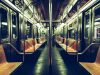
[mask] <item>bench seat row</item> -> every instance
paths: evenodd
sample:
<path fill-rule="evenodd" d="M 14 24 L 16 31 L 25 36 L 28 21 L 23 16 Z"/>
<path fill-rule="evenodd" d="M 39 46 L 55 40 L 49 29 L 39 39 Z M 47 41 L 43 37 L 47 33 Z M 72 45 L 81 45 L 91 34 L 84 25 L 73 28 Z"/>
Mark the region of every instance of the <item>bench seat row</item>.
<path fill-rule="evenodd" d="M 39 39 L 39 43 L 37 43 L 37 39 L 30 39 L 25 41 L 25 52 L 35 52 L 33 51 L 37 50 L 37 48 L 38 48 L 47 40 L 43 39 L 43 41 L 40 37 Z M 22 41 L 22 44 L 24 48 L 24 41 Z"/>
<path fill-rule="evenodd" d="M 59 39 L 54 40 L 65 50 L 67 49 L 67 52 L 77 52 L 77 47 L 76 49 L 77 41 L 72 39 L 67 39 L 69 40 L 64 39 L 64 43 L 62 38 L 61 38 Z M 81 41 L 78 41 L 78 47 L 80 42 Z M 67 44 L 66 45 L 66 43 L 67 43 Z M 67 47 L 67 48 L 66 49 L 66 47 Z"/>

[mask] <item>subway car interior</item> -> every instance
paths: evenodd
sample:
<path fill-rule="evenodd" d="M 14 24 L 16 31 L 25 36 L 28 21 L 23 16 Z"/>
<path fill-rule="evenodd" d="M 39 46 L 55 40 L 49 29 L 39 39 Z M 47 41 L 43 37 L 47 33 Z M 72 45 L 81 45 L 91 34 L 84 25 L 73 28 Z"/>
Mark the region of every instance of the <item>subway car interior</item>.
<path fill-rule="evenodd" d="M 100 75 L 100 0 L 0 0 L 0 75 Z"/>

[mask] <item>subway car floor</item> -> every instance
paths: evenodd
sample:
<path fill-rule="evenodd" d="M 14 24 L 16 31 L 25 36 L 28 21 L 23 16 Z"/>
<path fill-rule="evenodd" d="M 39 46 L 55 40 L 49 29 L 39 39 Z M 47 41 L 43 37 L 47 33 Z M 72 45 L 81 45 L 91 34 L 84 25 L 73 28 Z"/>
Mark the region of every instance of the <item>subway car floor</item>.
<path fill-rule="evenodd" d="M 49 46 L 47 45 L 46 44 L 44 48 L 40 48 L 35 52 L 31 58 L 28 59 L 34 59 L 29 62 L 22 63 L 24 64 L 15 72 L 14 73 L 13 75 L 49 75 L 50 71 L 49 73 Z M 52 48 L 52 72 L 51 70 L 52 74 L 53 75 L 87 75 L 87 73 L 80 67 L 78 63 L 71 63 L 66 60 L 66 58 L 69 58 L 65 56 L 67 55 L 64 55 L 67 53 L 63 50 L 62 49 L 62 48 L 55 47 L 57 46 L 55 44 Z"/>

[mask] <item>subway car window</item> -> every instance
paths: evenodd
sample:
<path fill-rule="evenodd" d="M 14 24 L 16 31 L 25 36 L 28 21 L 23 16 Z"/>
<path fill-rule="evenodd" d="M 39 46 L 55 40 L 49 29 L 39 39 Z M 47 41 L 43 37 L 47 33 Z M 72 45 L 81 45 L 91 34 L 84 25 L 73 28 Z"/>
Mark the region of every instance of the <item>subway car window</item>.
<path fill-rule="evenodd" d="M 12 32 L 13 36 L 12 34 L 14 40 L 15 37 L 16 39 L 17 34 L 16 36 L 16 15 L 12 14 Z"/>
<path fill-rule="evenodd" d="M 74 40 L 74 29 L 70 30 L 69 31 L 69 38 L 73 38 Z"/>
<path fill-rule="evenodd" d="M 0 7 L 0 11 L 1 23 L 1 38 L 3 39 L 7 39 L 8 35 L 8 30 L 7 17 L 7 11 L 5 9 L 1 8 Z"/>
<path fill-rule="evenodd" d="M 77 20 L 75 20 L 74 25 L 74 29 L 75 39 L 77 39 Z"/>
<path fill-rule="evenodd" d="M 27 38 L 31 38 L 31 23 L 27 21 Z"/>
<path fill-rule="evenodd" d="M 84 29 L 85 33 L 85 38 L 88 38 L 89 36 L 89 13 L 85 15 L 85 31 Z"/>
<path fill-rule="evenodd" d="M 78 40 L 80 40 L 80 29 L 81 25 L 82 21 L 81 23 L 81 18 L 80 16 L 79 21 L 78 32 Z"/>
<path fill-rule="evenodd" d="M 95 20 L 94 25 L 94 38 L 96 38 L 100 39 L 100 8 L 99 8 L 95 10 L 95 15 L 94 20 L 95 18 L 94 22 Z"/>

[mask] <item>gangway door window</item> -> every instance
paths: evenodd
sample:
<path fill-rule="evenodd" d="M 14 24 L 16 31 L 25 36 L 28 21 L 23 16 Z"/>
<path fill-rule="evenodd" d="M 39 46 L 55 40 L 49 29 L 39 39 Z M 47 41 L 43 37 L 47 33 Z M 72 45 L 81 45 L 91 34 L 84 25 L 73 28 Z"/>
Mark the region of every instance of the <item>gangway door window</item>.
<path fill-rule="evenodd" d="M 33 36 L 31 36 L 32 24 L 31 23 L 27 21 L 27 38 L 31 38 Z"/>
<path fill-rule="evenodd" d="M 12 32 L 13 36 L 12 34 L 14 40 L 15 37 L 16 39 L 16 15 L 12 14 Z"/>
<path fill-rule="evenodd" d="M 89 38 L 89 12 L 85 14 L 85 31 L 84 29 L 85 33 L 85 38 Z"/>

